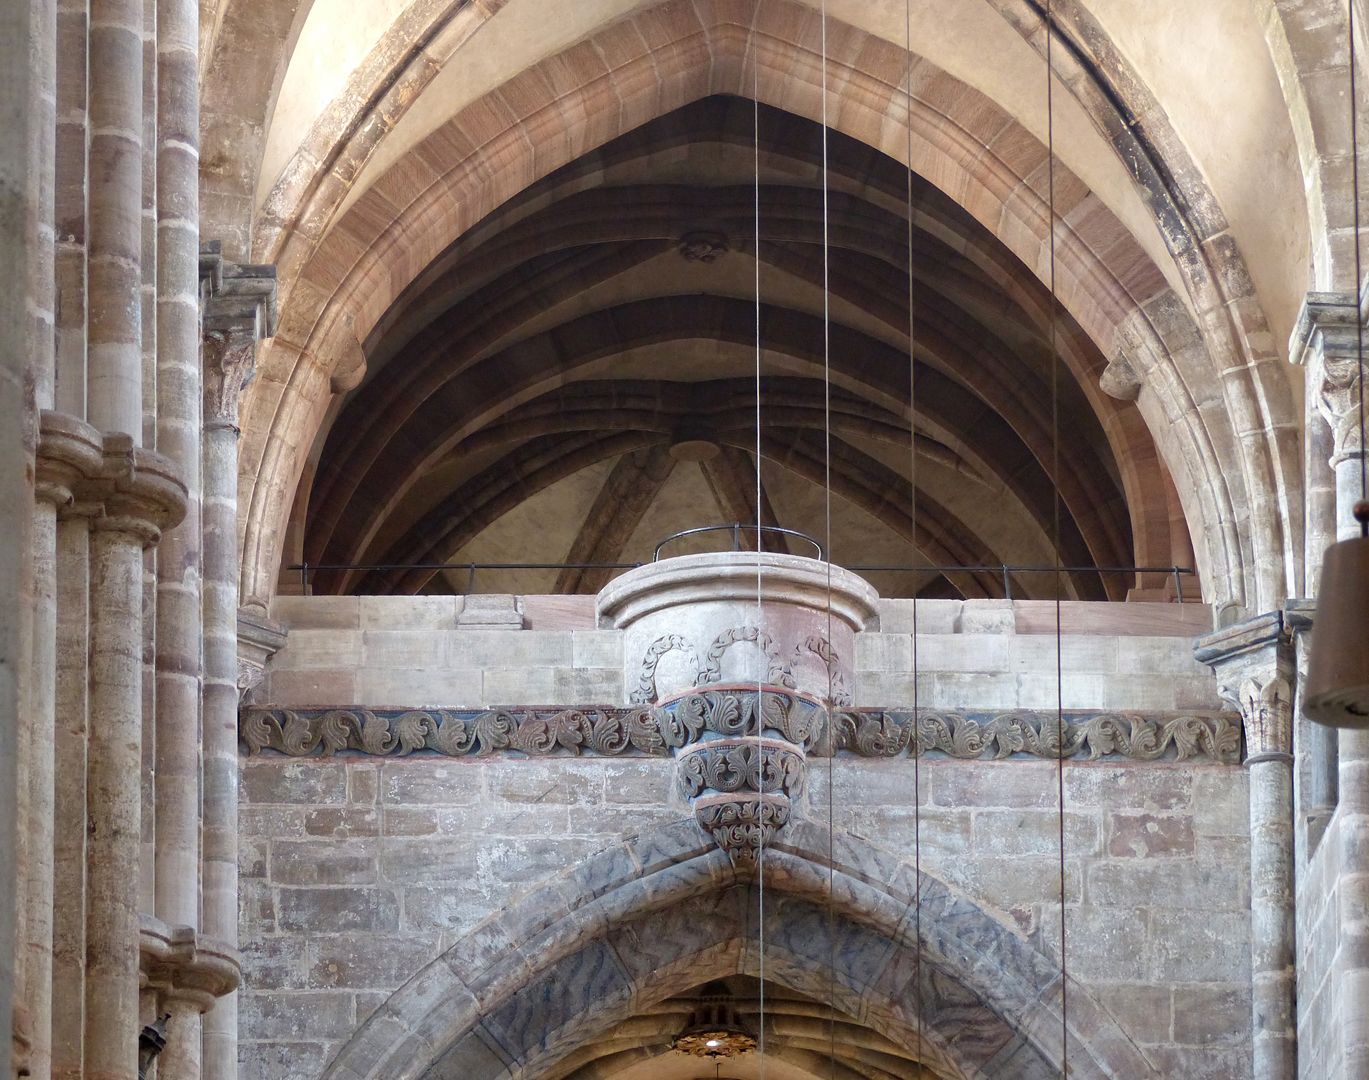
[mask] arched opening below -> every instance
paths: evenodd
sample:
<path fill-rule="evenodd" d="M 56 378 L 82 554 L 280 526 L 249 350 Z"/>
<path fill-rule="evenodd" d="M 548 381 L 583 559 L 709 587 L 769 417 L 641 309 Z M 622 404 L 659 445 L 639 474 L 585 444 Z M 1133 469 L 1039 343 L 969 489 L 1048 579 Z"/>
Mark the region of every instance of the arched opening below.
<path fill-rule="evenodd" d="M 892 1045 L 904 1061 L 920 1061 L 940 1078 L 1005 1077 L 1028 1080 L 1061 1075 L 1061 975 L 1054 957 L 948 887 L 859 837 L 803 820 L 792 823 L 766 855 L 762 875 L 737 869 L 690 819 L 632 838 L 545 882 L 482 924 L 406 983 L 357 1032 L 324 1072 L 329 1079 L 424 1077 L 430 1080 L 573 1077 L 623 1025 L 710 981 L 738 977 L 768 981 L 838 1014 L 847 1046 L 863 1038 L 875 1054 Z M 1153 1076 L 1154 1069 L 1108 1013 L 1070 983 L 1070 1073 L 1076 1077 Z"/>

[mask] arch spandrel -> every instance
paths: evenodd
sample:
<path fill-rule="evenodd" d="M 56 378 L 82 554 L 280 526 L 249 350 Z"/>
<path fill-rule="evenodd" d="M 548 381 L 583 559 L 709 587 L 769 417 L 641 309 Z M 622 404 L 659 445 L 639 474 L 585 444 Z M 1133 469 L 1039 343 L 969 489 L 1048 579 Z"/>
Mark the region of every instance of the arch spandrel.
<path fill-rule="evenodd" d="M 323 1074 L 324 1080 L 416 1077 L 491 1080 L 504 1077 L 558 1075 L 556 1065 L 639 1009 L 719 977 L 738 974 L 764 978 L 823 1002 L 909 1051 L 920 1041 L 925 1061 L 949 1079 L 986 1075 L 1041 1078 L 1060 1074 L 1060 972 L 1055 958 L 961 894 L 855 834 L 802 820 L 788 826 L 765 856 L 764 909 L 757 904 L 757 876 L 739 870 L 691 819 L 619 843 L 525 894 L 463 938 L 398 989 L 338 1053 Z M 1077 983 L 1069 984 L 1071 1074 L 1083 1077 L 1158 1075 L 1114 1020 Z"/>

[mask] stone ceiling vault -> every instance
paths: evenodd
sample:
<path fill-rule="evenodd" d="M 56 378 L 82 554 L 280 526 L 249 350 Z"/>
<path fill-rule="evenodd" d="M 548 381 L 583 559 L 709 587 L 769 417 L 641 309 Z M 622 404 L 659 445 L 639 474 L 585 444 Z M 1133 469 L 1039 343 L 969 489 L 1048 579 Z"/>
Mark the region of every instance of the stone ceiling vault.
<path fill-rule="evenodd" d="M 302 559 L 312 564 L 426 564 L 475 559 L 483 531 L 543 490 L 538 531 L 500 561 L 640 561 L 669 529 L 754 518 L 757 318 L 763 350 L 760 408 L 763 500 L 774 488 L 782 525 L 820 534 L 824 526 L 793 504 L 796 479 L 821 488 L 827 480 L 823 362 L 824 210 L 830 246 L 833 548 L 840 562 L 870 562 L 873 549 L 938 566 L 1050 562 L 1054 491 L 1048 293 L 981 227 L 931 187 L 852 139 L 833 135 L 829 147 L 829 197 L 822 198 L 820 129 L 797 117 L 735 98 L 714 96 L 661 118 L 554 173 L 494 213 L 439 257 L 380 321 L 366 342 L 367 376 L 336 413 L 308 492 L 295 509 Z M 1135 410 L 1096 389 L 1103 357 L 1064 315 L 1061 417 L 1062 558 L 1067 565 L 1131 565 L 1135 532 L 1144 564 L 1172 565 L 1167 502 L 1163 476 L 1148 468 L 1119 469 L 1117 459 L 1148 462 L 1156 455 Z M 653 515 L 653 503 L 678 464 L 666 451 L 688 435 L 728 449 L 701 466 L 717 499 Z M 316 574 L 315 588 L 387 592 L 449 587 L 437 572 Z M 620 461 L 590 507 L 561 482 L 600 462 Z M 1002 575 L 951 574 L 934 589 L 969 596 L 1002 595 Z M 1121 599 L 1135 577 L 1078 575 L 1074 595 Z M 920 440 L 916 524 L 910 518 L 908 403 L 915 392 Z M 916 369 L 908 372 L 908 212 L 911 196 Z M 923 590 L 939 575 L 888 575 L 890 591 Z M 1016 581 L 1018 595 L 1047 595 L 1050 579 L 1039 575 Z M 755 123 L 760 122 L 763 183 L 754 189 Z M 981 489 L 972 501 L 959 497 L 968 477 Z M 761 199 L 759 265 L 755 237 L 756 195 Z M 659 531 L 628 543 L 644 521 Z M 572 583 L 592 591 L 602 574 Z"/>
<path fill-rule="evenodd" d="M 242 530 L 245 596 L 261 605 L 274 590 L 290 508 L 312 480 L 319 433 L 366 364 L 374 330 L 441 254 L 512 198 L 577 158 L 684 104 L 718 93 L 757 94 L 765 104 L 813 122 L 824 112 L 818 19 L 794 0 L 710 0 L 576 5 L 583 37 L 559 40 L 574 24 L 534 31 L 522 2 L 434 3 L 406 7 L 339 96 L 322 110 L 258 208 L 249 211 L 255 256 L 279 264 L 283 302 L 280 332 L 265 356 L 245 412 Z M 1229 221 L 1220 201 L 1228 173 L 1209 186 L 1182 108 L 1169 120 L 1149 56 L 1124 54 L 1091 9 L 1062 4 L 1057 184 L 1056 272 L 1062 304 L 1107 362 L 1108 390 L 1134 398 L 1155 452 L 1115 461 L 1130 500 L 1142 473 L 1160 495 L 1129 510 L 1138 550 L 1167 546 L 1162 519 L 1186 518 L 1210 599 L 1242 603 L 1280 593 L 1295 575 L 1300 512 L 1293 475 L 1298 411 L 1275 346 L 1289 319 L 1289 298 L 1274 303 L 1274 334 L 1241 249 L 1260 245 L 1244 210 Z M 827 104 L 832 128 L 899 161 L 910 151 L 912 167 L 980 224 L 1038 279 L 1049 276 L 1044 209 L 1045 154 L 1029 74 L 1040 61 L 1040 13 L 1031 0 L 984 0 L 917 41 L 910 126 L 899 86 L 910 69 L 885 5 L 835 9 L 828 25 Z M 258 133 L 237 180 L 215 170 L 237 160 L 217 134 L 207 138 L 206 208 L 237 235 L 261 173 L 262 120 L 246 120 Z M 513 70 L 461 65 L 479 78 L 457 94 L 450 59 L 516 30 L 512 48 L 495 51 Z M 966 41 L 997 47 L 996 64 L 967 67 Z M 212 76 L 205 91 L 211 129 L 222 103 Z M 236 0 L 226 0 L 216 37 L 227 42 Z M 1266 89 L 1255 64 L 1241 58 L 1232 69 Z M 932 18 L 933 0 L 915 4 L 918 19 Z M 1288 156 L 1270 159 L 1280 185 Z M 1231 35 L 1232 49 L 1248 49 L 1246 37 Z"/>

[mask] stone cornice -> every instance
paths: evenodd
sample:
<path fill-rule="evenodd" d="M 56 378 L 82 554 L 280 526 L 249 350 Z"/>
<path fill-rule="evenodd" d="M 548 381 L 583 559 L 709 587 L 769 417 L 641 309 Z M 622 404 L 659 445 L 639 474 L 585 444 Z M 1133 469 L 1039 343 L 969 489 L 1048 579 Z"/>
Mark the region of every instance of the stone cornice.
<path fill-rule="evenodd" d="M 480 710 L 320 708 L 305 709 L 245 708 L 240 717 L 240 736 L 249 754 L 275 753 L 299 758 L 347 753 L 381 757 L 419 754 L 484 757 L 498 752 L 532 755 L 666 756 L 673 748 L 695 742 L 692 726 L 725 736 L 754 733 L 755 691 L 710 690 L 655 707 L 504 708 Z M 868 758 L 935 754 L 960 759 L 1057 759 L 1057 714 L 1043 711 L 975 711 L 919 710 L 914 740 L 913 710 L 869 708 L 837 712 L 837 751 Z M 1233 714 L 1217 712 L 1125 712 L 1072 710 L 1065 713 L 1063 757 L 1093 760 L 1207 760 L 1224 764 L 1240 763 L 1241 729 Z M 791 740 L 824 755 L 828 748 L 822 707 L 795 695 L 767 691 L 767 719 L 767 732 L 782 722 Z"/>
<path fill-rule="evenodd" d="M 224 943 L 199 935 L 190 927 L 170 925 L 145 914 L 139 916 L 140 982 L 163 992 L 169 998 L 187 1001 L 202 1012 L 209 1010 L 215 999 L 230 993 L 241 984 L 241 958 L 238 952 Z"/>

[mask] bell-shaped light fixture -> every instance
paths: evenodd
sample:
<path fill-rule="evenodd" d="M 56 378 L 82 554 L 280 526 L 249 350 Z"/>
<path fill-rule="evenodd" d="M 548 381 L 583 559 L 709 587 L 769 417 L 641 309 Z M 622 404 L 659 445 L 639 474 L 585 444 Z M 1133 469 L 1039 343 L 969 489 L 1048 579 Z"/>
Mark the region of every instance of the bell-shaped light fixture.
<path fill-rule="evenodd" d="M 1336 543 L 1326 550 L 1308 659 L 1308 671 L 1303 698 L 1303 711 L 1314 722 L 1335 727 L 1369 729 L 1369 502 L 1359 502 L 1354 513 L 1361 526 L 1362 536 Z"/>

